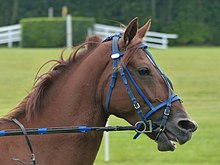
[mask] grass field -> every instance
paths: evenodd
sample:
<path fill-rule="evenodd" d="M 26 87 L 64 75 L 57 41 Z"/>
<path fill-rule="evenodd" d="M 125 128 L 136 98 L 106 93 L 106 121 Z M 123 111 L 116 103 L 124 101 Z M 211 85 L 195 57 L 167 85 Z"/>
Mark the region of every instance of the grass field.
<path fill-rule="evenodd" d="M 94 165 L 142 165 L 146 164 L 157 165 L 220 165 L 220 129 L 217 127 L 220 126 L 220 66 L 220 48 L 216 47 L 204 48 L 200 47 L 196 48 L 170 48 L 166 50 L 151 50 L 151 51 L 159 65 L 168 76 L 172 79 L 176 92 L 184 101 L 184 105 L 193 118 L 199 125 L 199 129 L 194 135 L 191 141 L 182 146 L 178 145 L 176 151 L 164 153 L 157 151 L 155 142 L 143 135 L 135 141 L 132 139 L 134 132 L 110 133 L 110 162 L 105 163 L 103 159 L 103 144 L 101 147 Z M 0 116 L 6 113 L 11 109 L 24 97 L 31 88 L 34 80 L 35 75 L 38 69 L 45 61 L 59 57 L 61 49 L 12 49 L 0 48 Z M 111 125 L 123 125 L 127 123 L 114 117 L 111 117 L 110 122 Z M 66 56 L 70 53 L 66 51 Z"/>

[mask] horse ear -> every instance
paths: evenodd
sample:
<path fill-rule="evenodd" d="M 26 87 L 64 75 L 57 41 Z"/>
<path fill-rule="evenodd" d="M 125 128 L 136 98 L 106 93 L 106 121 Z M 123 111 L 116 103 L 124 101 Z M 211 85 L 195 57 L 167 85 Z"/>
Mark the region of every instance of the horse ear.
<path fill-rule="evenodd" d="M 141 28 L 139 29 L 137 33 L 139 38 L 143 38 L 145 36 L 151 25 L 151 19 L 149 19 L 145 25 Z"/>
<path fill-rule="evenodd" d="M 125 46 L 129 45 L 129 44 L 136 34 L 137 33 L 138 23 L 138 19 L 137 17 L 135 18 L 131 21 L 129 23 L 124 33 L 123 37 Z"/>

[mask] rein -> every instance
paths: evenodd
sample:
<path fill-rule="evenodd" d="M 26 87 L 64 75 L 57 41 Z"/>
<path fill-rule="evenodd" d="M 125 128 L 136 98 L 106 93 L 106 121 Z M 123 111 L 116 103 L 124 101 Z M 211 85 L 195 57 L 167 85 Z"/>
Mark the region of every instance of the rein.
<path fill-rule="evenodd" d="M 98 127 L 81 126 L 57 127 L 38 128 L 26 128 L 25 130 L 24 126 L 22 129 L 16 129 L 0 130 L 0 137 L 11 136 L 15 136 L 24 135 L 30 149 L 31 153 L 33 153 L 33 150 L 30 143 L 29 139 L 27 135 L 38 135 L 53 134 L 72 133 L 84 133 L 94 131 L 100 131 L 100 132 L 104 131 L 108 132 L 113 131 L 125 131 L 134 130 L 134 131 L 142 133 L 147 128 L 141 128 L 143 129 L 138 128 L 138 124 L 141 124 L 138 122 L 134 125 L 136 126 L 116 126 Z M 20 124 L 18 125 L 23 125 L 19 122 Z M 12 119 L 15 120 L 17 119 Z"/>
<path fill-rule="evenodd" d="M 31 153 L 31 163 L 29 163 L 25 162 L 18 158 L 10 158 L 14 161 L 27 165 L 36 165 L 36 160 L 35 155 L 33 151 L 33 148 L 29 139 L 28 135 L 37 135 L 54 134 L 73 133 L 85 133 L 93 131 L 97 131 L 101 132 L 106 131 L 106 132 L 115 131 L 129 131 L 133 130 L 140 134 L 146 131 L 147 127 L 144 123 L 138 122 L 134 125 L 136 126 L 117 126 L 97 127 L 82 126 L 62 127 L 58 127 L 38 128 L 26 128 L 16 119 L 12 119 L 13 122 L 20 127 L 20 129 L 16 129 L 0 130 L 0 137 L 25 135 L 24 136 L 26 141 L 29 149 Z M 140 128 L 137 126 L 143 123 L 144 127 Z"/>
<path fill-rule="evenodd" d="M 119 66 L 119 72 L 127 91 L 130 98 L 132 102 L 134 107 L 141 119 L 139 122 L 138 127 L 139 128 L 148 126 L 148 129 L 144 131 L 145 133 L 150 132 L 150 133 L 154 132 L 158 132 L 157 133 L 155 140 L 156 141 L 161 133 L 165 131 L 167 121 L 170 114 L 171 104 L 175 101 L 180 100 L 180 99 L 176 94 L 171 92 L 171 88 L 173 91 L 173 86 L 171 81 L 170 80 L 162 71 L 156 63 L 149 51 L 147 49 L 147 45 L 146 45 L 142 43 L 139 47 L 140 49 L 144 50 L 144 51 L 151 62 L 154 66 L 159 72 L 165 81 L 165 82 L 167 86 L 168 96 L 167 100 L 156 106 L 153 106 L 151 103 L 138 86 L 137 84 L 131 75 L 128 69 L 125 64 L 122 64 L 122 66 Z M 118 42 L 121 37 L 122 37 L 122 34 L 117 35 L 114 35 L 107 38 L 102 42 L 112 41 L 112 56 L 111 56 L 113 63 L 113 69 L 109 90 L 106 99 L 104 110 L 107 115 L 109 115 L 108 111 L 108 107 L 110 102 L 111 95 L 116 82 L 117 74 L 115 69 L 121 61 L 123 55 L 126 55 L 126 52 L 121 52 L 118 47 Z M 128 77 L 132 84 L 148 106 L 150 110 L 145 114 L 143 112 L 141 108 L 139 103 L 133 93 L 127 80 L 126 75 Z M 154 122 L 148 119 L 150 116 L 163 107 L 165 107 L 165 109 L 163 113 L 162 121 L 159 126 Z M 136 139 L 141 133 L 137 132 L 133 139 Z M 159 127 L 159 132 L 158 130 Z"/>

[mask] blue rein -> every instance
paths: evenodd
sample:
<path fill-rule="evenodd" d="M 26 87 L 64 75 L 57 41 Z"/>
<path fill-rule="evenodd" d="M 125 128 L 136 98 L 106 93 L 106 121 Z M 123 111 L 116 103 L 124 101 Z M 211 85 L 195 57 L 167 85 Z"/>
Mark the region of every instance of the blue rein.
<path fill-rule="evenodd" d="M 170 80 L 162 71 L 156 63 L 152 56 L 148 50 L 146 45 L 142 43 L 139 47 L 139 48 L 144 50 L 145 51 L 147 56 L 152 63 L 159 72 L 164 79 L 166 83 L 168 92 L 168 99 L 160 104 L 156 106 L 153 106 L 146 96 L 144 94 L 135 81 L 131 75 L 126 65 L 122 64 L 122 67 L 119 67 L 119 72 L 133 105 L 141 119 L 141 121 L 137 122 L 137 127 L 141 130 L 136 133 L 134 137 L 135 140 L 142 132 L 153 132 L 154 130 L 152 125 L 153 121 L 147 119 L 157 111 L 162 108 L 165 107 L 165 109 L 163 115 L 162 121 L 159 127 L 160 129 L 155 140 L 157 140 L 158 137 L 165 129 L 169 114 L 170 114 L 171 103 L 180 99 L 176 94 L 171 92 L 171 89 L 173 89 L 173 86 Z M 106 114 L 110 114 L 108 112 L 108 108 L 112 92 L 115 85 L 117 76 L 116 69 L 115 69 L 121 61 L 122 57 L 125 53 L 126 52 L 121 52 L 118 47 L 118 41 L 121 37 L 121 34 L 117 35 L 111 36 L 102 41 L 104 42 L 112 40 L 112 56 L 111 56 L 113 63 L 113 70 L 110 85 L 106 99 L 104 110 Z M 150 110 L 145 114 L 143 112 L 138 102 L 131 89 L 125 74 L 127 74 L 127 76 L 139 94 L 143 99 L 148 106 Z M 143 128 L 140 127 L 145 127 Z"/>

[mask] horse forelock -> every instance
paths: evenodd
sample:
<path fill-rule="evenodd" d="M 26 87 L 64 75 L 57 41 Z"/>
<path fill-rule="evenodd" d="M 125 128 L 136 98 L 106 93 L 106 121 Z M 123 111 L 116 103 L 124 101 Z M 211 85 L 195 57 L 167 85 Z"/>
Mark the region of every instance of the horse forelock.
<path fill-rule="evenodd" d="M 47 91 L 52 85 L 53 83 L 60 75 L 68 70 L 74 66 L 75 66 L 79 65 L 81 61 L 87 57 L 101 42 L 100 38 L 96 36 L 94 36 L 87 39 L 86 42 L 76 47 L 75 49 L 66 60 L 63 56 L 65 49 L 61 54 L 60 59 L 56 60 L 51 60 L 42 65 L 43 66 L 38 70 L 37 75 L 42 68 L 42 67 L 49 63 L 51 62 L 55 62 L 55 63 L 49 70 L 49 71 L 39 76 L 36 76 L 35 80 L 34 85 L 30 93 L 23 99 L 21 103 L 1 119 L 0 118 L 0 122 L 5 121 L 11 120 L 13 118 L 18 118 L 23 117 L 25 116 L 29 121 L 35 116 L 37 112 L 39 112 L 42 106 L 43 100 L 44 97 Z M 86 47 L 87 49 L 84 48 Z"/>
<path fill-rule="evenodd" d="M 135 58 L 135 53 L 139 48 L 139 47 L 142 42 L 143 41 L 139 38 L 137 37 L 136 36 L 128 46 L 127 45 L 125 52 L 126 50 L 126 55 L 124 55 L 121 62 L 119 63 L 121 64 L 123 63 L 124 65 L 128 65 L 129 62 L 134 58 Z"/>

